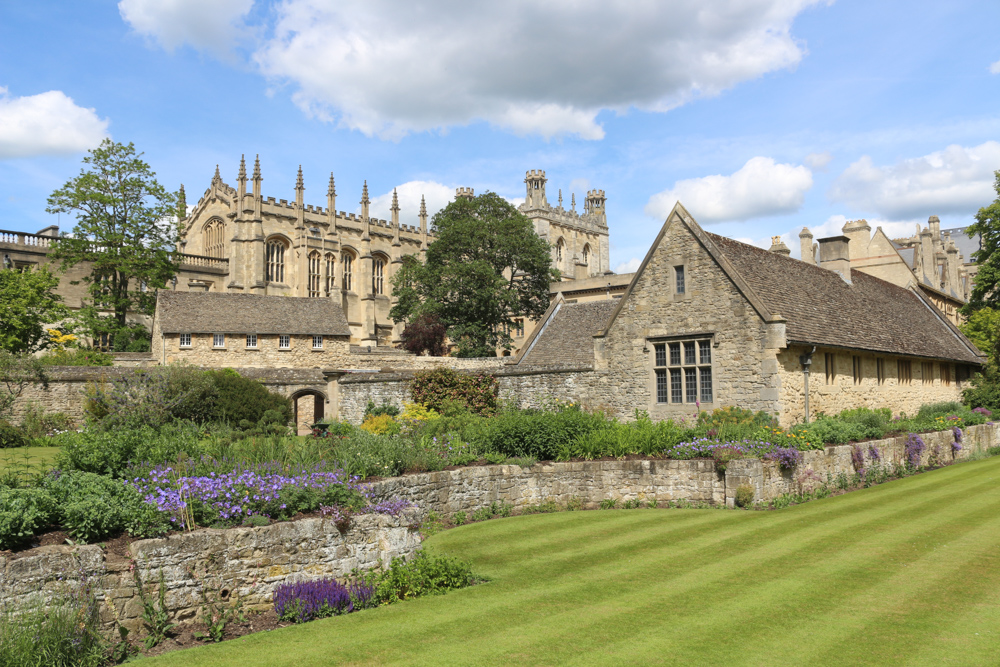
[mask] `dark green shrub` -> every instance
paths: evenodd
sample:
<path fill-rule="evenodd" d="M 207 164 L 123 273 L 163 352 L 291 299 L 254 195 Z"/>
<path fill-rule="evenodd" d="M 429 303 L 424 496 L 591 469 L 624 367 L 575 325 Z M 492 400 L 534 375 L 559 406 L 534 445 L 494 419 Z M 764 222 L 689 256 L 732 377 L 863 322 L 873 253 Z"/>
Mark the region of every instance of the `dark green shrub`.
<path fill-rule="evenodd" d="M 599 428 L 606 422 L 603 416 L 585 412 L 577 406 L 570 406 L 555 412 L 514 409 L 501 412 L 487 422 L 482 438 L 484 448 L 513 457 L 533 457 L 539 460 L 554 460 L 560 452 L 560 446 L 572 442 L 578 438 Z"/>
<path fill-rule="evenodd" d="M 496 412 L 499 389 L 499 384 L 494 376 L 486 374 L 463 374 L 444 367 L 430 371 L 417 373 L 410 385 L 411 396 L 415 402 L 438 411 L 446 401 L 458 401 L 465 404 L 475 414 L 487 416 Z"/>
<path fill-rule="evenodd" d="M 0 488 L 0 548 L 11 549 L 26 545 L 34 535 L 41 532 L 56 522 L 56 511 L 57 501 L 54 496 L 45 489 L 35 488 L 24 489 L 12 488 Z"/>
<path fill-rule="evenodd" d="M 64 445 L 58 456 L 58 464 L 63 470 L 88 472 L 106 475 L 118 475 L 126 468 L 128 463 L 136 457 L 136 452 L 149 441 L 157 438 L 157 430 L 148 426 L 126 429 L 108 430 L 88 429 L 65 440 Z"/>
<path fill-rule="evenodd" d="M 146 537 L 164 534 L 168 529 L 167 518 L 152 505 L 145 503 L 139 492 L 124 481 L 93 473 L 74 471 L 60 474 L 47 479 L 45 488 L 56 501 L 55 518 L 73 538 L 90 543 L 126 532 L 138 537 Z"/>
<path fill-rule="evenodd" d="M 0 448 L 11 448 L 27 446 L 30 443 L 26 437 L 23 429 L 14 426 L 5 420 L 0 420 Z"/>
<path fill-rule="evenodd" d="M 363 421 L 368 419 L 369 417 L 386 416 L 395 417 L 400 414 L 400 407 L 388 403 L 384 403 L 380 406 L 376 406 L 373 400 L 369 399 L 366 406 L 363 417 Z"/>
<path fill-rule="evenodd" d="M 362 581 L 375 589 L 372 601 L 377 605 L 387 604 L 428 594 L 441 594 L 451 590 L 465 587 L 474 583 L 471 565 L 458 559 L 445 556 L 430 555 L 425 551 L 420 551 L 408 562 L 402 558 L 394 558 L 387 570 L 370 572 L 362 577 Z"/>
<path fill-rule="evenodd" d="M 277 421 L 284 425 L 292 420 L 291 399 L 271 391 L 258 381 L 244 377 L 229 368 L 216 371 L 207 371 L 217 391 L 212 418 L 237 424 L 245 420 L 253 424 L 258 424 L 269 410 L 278 413 Z"/>
<path fill-rule="evenodd" d="M 1000 372 L 992 364 L 985 367 L 981 373 L 976 373 L 971 379 L 972 386 L 963 391 L 963 402 L 970 408 L 982 407 L 994 412 L 1000 410 Z"/>
<path fill-rule="evenodd" d="M 755 489 L 750 485 L 744 484 L 737 487 L 735 497 L 735 503 L 738 507 L 745 508 L 751 507 L 755 498 Z"/>

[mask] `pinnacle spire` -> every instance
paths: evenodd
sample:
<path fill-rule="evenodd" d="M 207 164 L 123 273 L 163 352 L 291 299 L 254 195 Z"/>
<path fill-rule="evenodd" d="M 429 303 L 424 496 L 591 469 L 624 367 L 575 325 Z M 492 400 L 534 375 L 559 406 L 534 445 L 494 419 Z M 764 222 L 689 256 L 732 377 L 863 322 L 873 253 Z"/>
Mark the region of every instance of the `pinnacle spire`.
<path fill-rule="evenodd" d="M 261 177 L 259 157 L 259 153 L 256 157 L 253 175 L 254 180 L 259 180 Z"/>
<path fill-rule="evenodd" d="M 296 189 L 300 190 L 304 189 L 303 177 L 302 168 L 299 164 L 298 172 L 297 176 Z"/>
<path fill-rule="evenodd" d="M 222 181 L 221 176 L 219 168 L 219 167 L 218 163 L 216 166 L 214 175 L 212 179 L 212 184 L 217 183 Z"/>
<path fill-rule="evenodd" d="M 331 171 L 329 182 L 328 191 L 327 195 L 336 195 L 335 186 L 334 176 Z"/>
<path fill-rule="evenodd" d="M 361 203 L 370 203 L 369 196 L 367 185 L 367 182 L 365 179 L 364 183 Z"/>
<path fill-rule="evenodd" d="M 242 180 L 246 180 L 246 170 L 245 155 L 241 155 L 241 159 L 238 177 Z M 218 175 L 218 169 L 217 172 Z"/>
<path fill-rule="evenodd" d="M 428 214 L 427 213 L 424 194 L 421 196 L 420 215 L 421 216 L 425 216 Z"/>
<path fill-rule="evenodd" d="M 571 210 L 575 212 L 575 193 L 571 193 Z M 560 198 L 561 200 L 561 195 Z"/>
<path fill-rule="evenodd" d="M 394 188 L 393 192 L 393 196 L 392 205 L 390 210 L 397 211 L 399 210 L 398 198 L 396 188 Z"/>
<path fill-rule="evenodd" d="M 563 200 L 561 188 L 558 191 L 558 205 L 561 209 L 563 205 Z"/>

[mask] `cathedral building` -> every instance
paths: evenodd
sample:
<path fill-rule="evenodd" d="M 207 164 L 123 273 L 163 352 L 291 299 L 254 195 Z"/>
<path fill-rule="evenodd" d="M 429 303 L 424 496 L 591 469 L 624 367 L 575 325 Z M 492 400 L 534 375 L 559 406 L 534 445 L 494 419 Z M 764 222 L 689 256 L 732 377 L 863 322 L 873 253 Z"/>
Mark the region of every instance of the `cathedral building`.
<path fill-rule="evenodd" d="M 425 201 L 421 202 L 418 227 L 399 223 L 400 208 L 394 191 L 389 221 L 371 217 L 367 182 L 362 191 L 359 214 L 338 211 L 334 176 L 330 176 L 325 207 L 305 203 L 305 187 L 300 167 L 292 201 L 263 196 L 259 156 L 249 179 L 242 158 L 235 188 L 224 183 L 217 169 L 208 189 L 182 222 L 182 268 L 173 289 L 329 299 L 341 305 L 351 331 L 351 343 L 364 346 L 388 345 L 397 340 L 403 328 L 388 319 L 393 300 L 391 280 L 406 255 L 422 256 L 435 237 L 429 227 Z M 569 209 L 564 208 L 560 190 L 557 207 L 547 203 L 545 171 L 531 170 L 525 175 L 526 199 L 519 209 L 532 221 L 538 234 L 552 245 L 552 261 L 564 280 L 584 280 L 609 273 L 609 242 L 604 190 L 588 191 L 582 213 L 577 212 L 574 194 Z M 474 197 L 472 188 L 458 188 L 456 197 Z"/>

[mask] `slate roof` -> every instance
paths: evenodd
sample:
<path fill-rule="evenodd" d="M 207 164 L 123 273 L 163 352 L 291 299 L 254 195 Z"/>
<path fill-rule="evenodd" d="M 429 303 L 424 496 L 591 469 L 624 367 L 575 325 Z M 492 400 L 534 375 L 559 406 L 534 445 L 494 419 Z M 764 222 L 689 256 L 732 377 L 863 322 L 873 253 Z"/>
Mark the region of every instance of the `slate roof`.
<path fill-rule="evenodd" d="M 156 314 L 162 333 L 290 334 L 301 335 L 349 336 L 351 332 L 341 306 L 328 298 L 312 298 L 268 296 L 234 293 L 210 292 L 187 292 L 164 290 L 158 292 Z"/>
<path fill-rule="evenodd" d="M 619 300 L 600 300 L 580 303 L 568 303 L 561 301 L 555 305 L 554 311 L 547 318 L 543 318 L 540 325 L 542 329 L 536 331 L 528 342 L 524 352 L 516 363 L 520 366 L 547 366 L 551 365 L 592 367 L 594 362 L 594 345 L 593 336 L 601 331 L 618 304 Z"/>
<path fill-rule="evenodd" d="M 897 286 L 857 270 L 851 270 L 851 285 L 832 271 L 711 233 L 705 233 L 772 315 L 779 314 L 786 319 L 786 338 L 791 343 L 802 343 L 950 360 L 977 364 L 982 362 L 971 343 L 934 307 L 914 291 Z"/>

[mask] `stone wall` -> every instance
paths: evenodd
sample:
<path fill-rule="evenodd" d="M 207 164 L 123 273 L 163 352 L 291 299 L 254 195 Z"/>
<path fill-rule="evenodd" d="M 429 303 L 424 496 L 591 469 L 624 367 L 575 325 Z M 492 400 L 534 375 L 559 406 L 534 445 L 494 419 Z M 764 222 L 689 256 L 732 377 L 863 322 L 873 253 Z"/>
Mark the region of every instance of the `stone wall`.
<path fill-rule="evenodd" d="M 234 367 L 287 368 L 330 368 L 344 365 L 350 356 L 348 337 L 324 336 L 322 348 L 313 348 L 311 335 L 290 335 L 289 348 L 279 349 L 279 336 L 275 334 L 261 334 L 257 336 L 257 348 L 248 348 L 244 334 L 226 334 L 223 347 L 213 347 L 213 334 L 192 333 L 190 347 L 180 347 L 179 334 L 167 334 L 159 337 L 154 331 L 153 354 L 161 364 L 183 363 L 210 368 Z"/>
<path fill-rule="evenodd" d="M 962 390 L 969 385 L 957 381 L 956 364 L 946 364 L 950 370 L 947 379 L 942 373 L 944 362 L 818 347 L 813 355 L 809 381 L 810 413 L 837 414 L 843 410 L 859 407 L 878 408 L 891 405 L 895 415 L 902 413 L 914 415 L 923 404 L 939 402 L 961 401 Z M 780 421 L 785 427 L 804 419 L 804 378 L 799 357 L 813 348 L 791 346 L 779 352 L 778 361 L 781 377 L 780 389 L 781 405 Z M 910 361 L 911 377 L 909 383 L 900 381 L 898 370 L 899 360 Z M 834 376 L 828 385 L 826 377 L 826 354 L 835 354 Z M 856 355 L 861 361 L 861 382 L 855 382 L 852 359 Z M 885 377 L 879 382 L 876 360 L 882 360 Z M 924 363 L 930 363 L 931 374 L 926 378 L 922 376 Z"/>
<path fill-rule="evenodd" d="M 202 593 L 229 603 L 241 600 L 245 609 L 269 609 L 274 588 L 281 583 L 321 577 L 345 578 L 354 569 L 364 570 L 387 566 L 393 557 L 410 557 L 421 544 L 414 511 L 406 511 L 402 516 L 357 515 L 343 534 L 330 519 L 306 519 L 256 528 L 204 529 L 160 539 L 140 540 L 129 545 L 129 558 L 113 558 L 97 545 L 40 547 L 21 557 L 0 558 L 0 597 L 8 604 L 18 604 L 40 596 L 48 597 L 65 585 L 76 585 L 82 576 L 96 582 L 103 623 L 109 628 L 114 617 L 135 632 L 140 629 L 142 608 L 130 567 L 138 566 L 143 582 L 153 591 L 162 571 L 167 589 L 166 601 L 173 621 L 193 621 L 203 605 Z"/>

